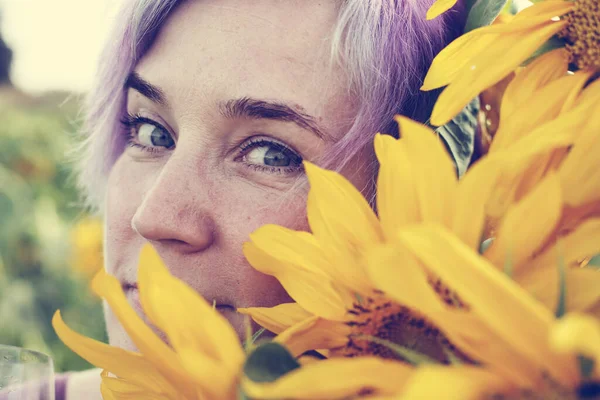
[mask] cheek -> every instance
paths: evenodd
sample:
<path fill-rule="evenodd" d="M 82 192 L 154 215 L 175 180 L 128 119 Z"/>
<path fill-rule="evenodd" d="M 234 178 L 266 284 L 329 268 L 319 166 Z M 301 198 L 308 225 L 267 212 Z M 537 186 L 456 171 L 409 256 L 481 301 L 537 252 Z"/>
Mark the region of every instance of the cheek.
<path fill-rule="evenodd" d="M 302 193 L 289 194 L 285 195 L 278 193 L 267 195 L 253 195 L 250 193 L 240 193 L 245 199 L 243 203 L 236 206 L 236 209 L 231 214 L 234 219 L 231 224 L 236 225 L 236 230 L 248 238 L 249 234 L 265 224 L 274 224 L 297 230 L 308 230 L 308 224 L 306 216 L 306 195 Z"/>
<path fill-rule="evenodd" d="M 131 227 L 131 221 L 144 196 L 146 183 L 144 179 L 140 179 L 141 175 L 126 157 L 120 157 L 111 170 L 107 186 L 105 222 L 105 253 L 106 267 L 109 273 L 114 273 L 116 266 L 124 263 L 132 257 L 137 257 L 137 253 L 142 243 L 141 239 Z"/>
<path fill-rule="evenodd" d="M 243 244 L 249 240 L 250 234 L 262 226 L 269 224 L 281 225 L 290 229 L 308 231 L 308 225 L 306 215 L 306 197 L 304 193 L 287 194 L 275 193 L 266 193 L 249 188 L 245 190 L 238 186 L 235 196 L 223 196 L 216 209 L 214 217 L 218 220 L 219 238 L 213 249 L 206 254 L 208 260 L 215 258 L 211 264 L 222 266 L 207 273 L 188 277 L 193 286 L 202 286 L 202 280 L 207 281 L 214 286 L 220 286 L 223 282 L 227 282 L 236 288 L 236 297 L 240 304 L 249 306 L 268 307 L 282 303 L 292 301 L 276 279 L 270 276 L 262 274 L 253 268 L 244 257 L 243 250 Z"/>
<path fill-rule="evenodd" d="M 246 263 L 242 250 L 244 242 L 248 241 L 251 234 L 264 225 L 271 224 L 283 226 L 290 229 L 308 231 L 309 227 L 306 215 L 306 193 L 302 190 L 284 194 L 275 192 L 267 192 L 256 189 L 250 186 L 244 188 L 238 185 L 235 192 L 228 191 L 231 195 L 224 194 L 219 196 L 215 204 L 213 217 L 220 235 L 217 247 L 227 250 L 221 256 L 235 257 L 239 261 Z"/>

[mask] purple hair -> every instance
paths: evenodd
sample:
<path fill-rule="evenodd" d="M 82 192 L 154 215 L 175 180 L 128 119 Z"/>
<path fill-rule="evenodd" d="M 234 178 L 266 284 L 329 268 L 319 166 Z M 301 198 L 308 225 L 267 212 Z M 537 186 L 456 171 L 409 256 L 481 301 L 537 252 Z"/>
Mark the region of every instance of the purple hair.
<path fill-rule="evenodd" d="M 463 31 L 465 17 L 464 8 L 461 1 L 450 11 L 431 21 L 426 20 L 425 13 L 434 0 L 343 0 L 340 4 L 338 22 L 334 28 L 332 57 L 343 65 L 348 73 L 351 93 L 360 100 L 357 115 L 347 133 L 328 153 L 322 163 L 326 166 L 334 165 L 339 170 L 352 159 L 357 152 L 371 143 L 375 132 L 383 132 L 395 135 L 397 131 L 392 117 L 397 113 L 426 123 L 438 93 L 419 90 L 428 68 L 436 54 Z M 162 24 L 180 0 L 128 0 L 119 14 L 102 54 L 96 80 L 85 104 L 84 138 L 79 153 L 79 182 L 87 204 L 97 211 L 101 210 L 109 171 L 126 146 L 126 135 L 120 122 L 126 110 L 126 95 L 124 84 L 129 74 L 154 41 Z"/>

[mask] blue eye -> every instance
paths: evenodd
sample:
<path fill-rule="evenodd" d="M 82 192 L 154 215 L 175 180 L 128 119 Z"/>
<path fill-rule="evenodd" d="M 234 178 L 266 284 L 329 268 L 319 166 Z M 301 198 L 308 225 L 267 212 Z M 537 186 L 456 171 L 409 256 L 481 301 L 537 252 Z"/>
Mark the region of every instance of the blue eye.
<path fill-rule="evenodd" d="M 129 134 L 128 145 L 150 151 L 160 151 L 160 148 L 166 149 L 170 149 L 175 146 L 175 142 L 171 134 L 160 124 L 150 119 L 136 115 L 127 115 L 125 119 L 120 122 L 129 130 Z"/>
<path fill-rule="evenodd" d="M 149 147 L 160 147 L 171 148 L 175 143 L 173 139 L 169 133 L 163 129 L 149 123 L 143 123 L 138 126 L 137 133 L 137 137 L 139 142 L 143 145 Z"/>
<path fill-rule="evenodd" d="M 277 172 L 290 173 L 297 172 L 302 169 L 302 158 L 294 151 L 280 143 L 264 139 L 258 139 L 247 143 L 241 146 L 242 153 L 241 160 L 249 166 L 262 171 L 269 172 Z"/>
<path fill-rule="evenodd" d="M 250 150 L 245 156 L 245 161 L 255 164 L 263 164 L 267 166 L 280 167 L 288 167 L 300 164 L 301 160 L 300 158 L 290 152 L 272 145 L 262 145 Z"/>

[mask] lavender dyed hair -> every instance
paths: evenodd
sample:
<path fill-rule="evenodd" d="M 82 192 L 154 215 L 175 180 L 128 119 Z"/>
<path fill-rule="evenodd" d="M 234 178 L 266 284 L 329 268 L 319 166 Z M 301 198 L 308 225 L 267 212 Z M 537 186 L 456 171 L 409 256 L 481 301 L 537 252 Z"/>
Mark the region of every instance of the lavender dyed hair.
<path fill-rule="evenodd" d="M 465 16 L 461 0 L 451 11 L 432 21 L 426 21 L 425 13 L 434 0 L 341 0 L 338 21 L 333 31 L 332 58 L 344 66 L 349 76 L 351 93 L 360 99 L 357 115 L 346 135 L 330 150 L 323 161 L 324 166 L 335 165 L 338 170 L 349 162 L 363 146 L 370 145 L 375 132 L 396 133 L 393 115 L 402 114 L 422 122 L 426 122 L 438 92 L 420 92 L 422 80 L 433 58 L 441 49 L 462 32 Z M 103 52 L 95 83 L 87 98 L 85 106 L 84 139 L 79 150 L 79 182 L 87 204 L 96 211 L 103 211 L 103 200 L 110 169 L 126 146 L 126 135 L 120 122 L 126 110 L 125 80 L 136 64 L 152 44 L 161 25 L 180 0 L 128 0 L 119 14 Z"/>

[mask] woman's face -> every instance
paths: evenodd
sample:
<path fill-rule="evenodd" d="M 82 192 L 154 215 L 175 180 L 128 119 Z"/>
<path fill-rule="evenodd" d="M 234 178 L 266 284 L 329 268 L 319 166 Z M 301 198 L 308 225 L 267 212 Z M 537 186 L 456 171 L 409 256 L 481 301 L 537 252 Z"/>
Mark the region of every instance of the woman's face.
<path fill-rule="evenodd" d="M 241 335 L 244 330 L 244 317 L 234 312 L 235 307 L 268 306 L 291 301 L 277 281 L 254 270 L 243 257 L 242 245 L 254 230 L 268 222 L 299 230 L 308 230 L 305 208 L 306 189 L 296 183 L 305 180 L 301 160 L 316 161 L 348 130 L 356 110 L 356 100 L 349 95 L 343 71 L 329 66 L 330 37 L 336 14 L 336 2 L 315 0 L 281 1 L 208 0 L 183 2 L 167 20 L 155 42 L 129 78 L 127 108 L 131 135 L 129 145 L 111 170 L 107 200 L 107 226 L 106 253 L 107 269 L 121 281 L 131 304 L 141 313 L 136 287 L 138 255 L 143 243 L 151 242 L 173 274 L 189 284 L 224 314 Z M 354 171 L 343 172 L 357 187 L 364 188 L 372 177 L 365 166 L 373 163 L 373 152 L 366 148 L 352 164 Z M 111 344 L 130 349 L 134 346 L 112 313 L 106 311 Z"/>

